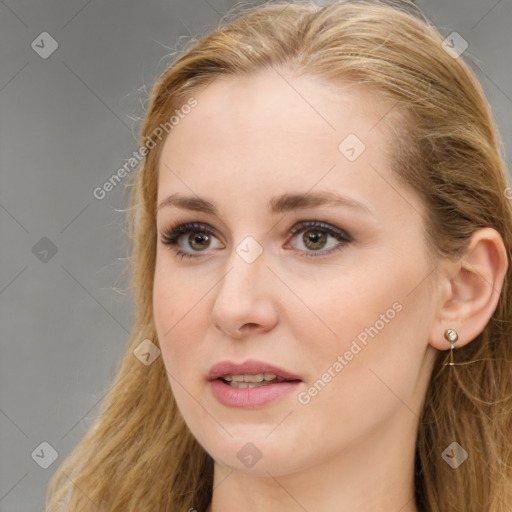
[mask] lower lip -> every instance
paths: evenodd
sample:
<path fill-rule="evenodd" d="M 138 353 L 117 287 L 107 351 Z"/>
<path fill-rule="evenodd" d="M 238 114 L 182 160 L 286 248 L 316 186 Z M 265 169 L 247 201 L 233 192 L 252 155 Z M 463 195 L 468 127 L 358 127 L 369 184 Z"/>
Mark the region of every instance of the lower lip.
<path fill-rule="evenodd" d="M 226 384 L 221 379 L 217 379 L 210 382 L 212 392 L 216 399 L 222 404 L 229 407 L 255 407 L 267 404 L 289 393 L 296 388 L 300 381 L 291 381 L 277 383 L 251 388 L 245 388 L 241 389 L 233 388 Z"/>

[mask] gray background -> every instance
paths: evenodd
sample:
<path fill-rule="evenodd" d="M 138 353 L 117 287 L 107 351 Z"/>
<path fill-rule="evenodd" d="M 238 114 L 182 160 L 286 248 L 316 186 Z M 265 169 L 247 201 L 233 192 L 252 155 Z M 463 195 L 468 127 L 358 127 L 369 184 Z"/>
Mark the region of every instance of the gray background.
<path fill-rule="evenodd" d="M 127 253 L 123 230 L 123 212 L 128 198 L 121 183 L 101 201 L 91 195 L 94 188 L 102 185 L 137 150 L 137 135 L 147 96 L 156 78 L 165 68 L 165 57 L 184 37 L 197 36 L 214 27 L 235 1 L 207 0 L 146 0 L 83 0 L 63 1 L 7 0 L 0 3 L 0 143 L 1 167 L 0 210 L 1 241 L 0 274 L 1 367 L 0 394 L 0 510 L 4 512 L 42 512 L 47 482 L 62 459 L 80 439 L 90 425 L 128 337 L 133 311 L 128 297 L 121 292 L 127 283 L 123 270 Z M 472 66 L 485 89 L 504 142 L 508 169 L 512 135 L 512 0 L 425 0 L 417 3 L 445 36 L 456 30 L 469 44 L 468 52 L 477 60 Z M 44 60 L 30 45 L 45 30 L 58 42 L 58 49 Z M 46 470 L 39 465 L 50 451 L 39 445 L 46 440 L 60 455 Z"/>

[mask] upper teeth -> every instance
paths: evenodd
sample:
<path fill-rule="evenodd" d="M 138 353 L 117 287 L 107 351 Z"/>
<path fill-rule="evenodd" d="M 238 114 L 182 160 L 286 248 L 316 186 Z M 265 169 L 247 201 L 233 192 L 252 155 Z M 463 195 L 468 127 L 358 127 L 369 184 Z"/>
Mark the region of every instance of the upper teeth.
<path fill-rule="evenodd" d="M 273 374 L 265 373 L 260 373 L 255 375 L 224 375 L 222 378 L 227 381 L 242 382 L 255 382 L 270 381 L 275 379 L 279 381 L 283 381 L 284 379 Z"/>

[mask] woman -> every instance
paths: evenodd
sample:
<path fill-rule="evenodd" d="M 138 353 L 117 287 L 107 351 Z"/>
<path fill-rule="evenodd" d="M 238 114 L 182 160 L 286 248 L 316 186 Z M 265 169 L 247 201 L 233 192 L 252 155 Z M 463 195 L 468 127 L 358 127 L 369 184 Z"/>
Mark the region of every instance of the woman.
<path fill-rule="evenodd" d="M 511 282 L 512 212 L 498 135 L 482 90 L 467 65 L 410 3 L 390 4 L 370 0 L 332 2 L 321 7 L 313 3 L 275 3 L 249 9 L 189 46 L 157 82 L 140 136 L 146 158 L 134 177 L 128 223 L 133 244 L 132 272 L 137 315 L 131 338 L 96 424 L 57 470 L 48 489 L 48 510 L 127 512 L 320 510 L 430 512 L 497 512 L 511 509 L 511 411 L 512 309 Z"/>

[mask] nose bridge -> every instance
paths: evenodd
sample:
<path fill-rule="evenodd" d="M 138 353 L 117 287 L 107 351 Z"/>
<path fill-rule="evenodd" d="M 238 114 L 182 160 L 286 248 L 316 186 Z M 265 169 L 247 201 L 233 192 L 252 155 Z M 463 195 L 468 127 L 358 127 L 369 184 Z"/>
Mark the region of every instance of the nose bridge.
<path fill-rule="evenodd" d="M 226 263 L 227 271 L 224 277 L 219 284 L 220 287 L 218 295 L 223 294 L 228 299 L 241 300 L 245 300 L 250 294 L 259 293 L 259 288 L 258 283 L 262 284 L 265 280 L 264 272 L 269 270 L 266 267 L 268 262 L 265 256 L 263 247 L 252 235 L 248 235 L 235 245 Z"/>
<path fill-rule="evenodd" d="M 267 327 L 275 321 L 275 313 L 271 296 L 272 289 L 265 286 L 271 273 L 267 268 L 268 260 L 261 244 L 251 236 L 247 236 L 234 246 L 226 262 L 226 271 L 218 286 L 212 310 L 212 320 L 217 327 L 227 332 L 236 333 L 245 324 L 256 324 Z"/>

